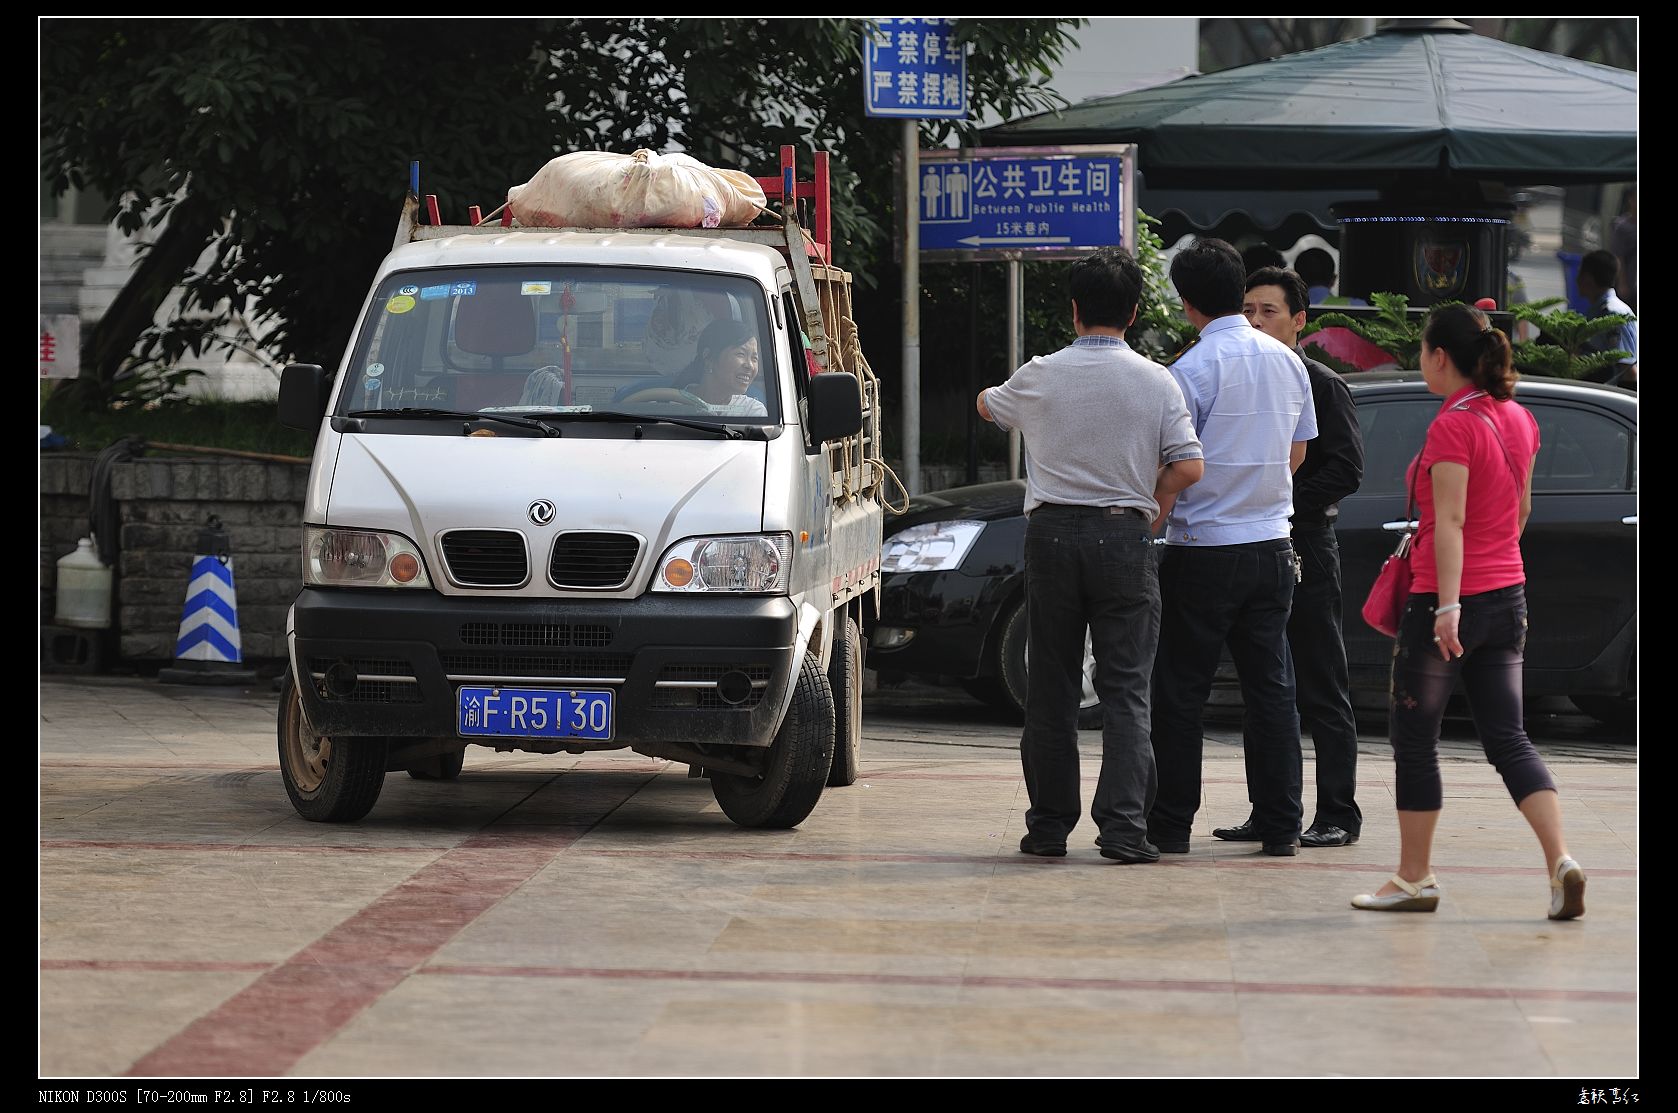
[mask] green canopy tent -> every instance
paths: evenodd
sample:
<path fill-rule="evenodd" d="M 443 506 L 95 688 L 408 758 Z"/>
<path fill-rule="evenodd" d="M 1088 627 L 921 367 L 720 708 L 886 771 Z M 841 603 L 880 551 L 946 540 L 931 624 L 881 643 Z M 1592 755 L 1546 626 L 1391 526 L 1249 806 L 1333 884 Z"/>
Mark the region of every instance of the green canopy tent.
<path fill-rule="evenodd" d="M 1413 306 L 1486 295 L 1507 301 L 1506 232 L 1515 207 L 1508 200 L 1509 185 L 1631 182 L 1637 175 L 1637 73 L 1491 40 L 1454 20 L 1394 20 L 1371 35 L 1211 74 L 1198 75 L 996 125 L 980 132 L 983 146 L 1044 147 L 1123 142 L 1137 144 L 1143 209 L 1178 210 L 1200 234 L 1231 226 L 1229 191 L 1248 194 L 1253 228 L 1284 225 L 1277 205 L 1322 219 L 1324 190 L 1345 190 L 1347 199 L 1328 206 L 1340 232 L 1340 292 L 1367 297 L 1374 289 L 1407 293 Z"/>
<path fill-rule="evenodd" d="M 1174 189 L 1256 189 L 1393 188 L 1446 176 L 1510 183 L 1559 184 L 1633 180 L 1637 169 L 1637 73 L 1521 47 L 1482 36 L 1454 20 L 1398 21 L 1369 36 L 1124 94 L 1088 100 L 1057 113 L 1043 113 L 996 125 L 981 132 L 984 146 L 1024 146 L 1127 142 L 1137 143 L 1139 167 L 1151 187 Z"/>

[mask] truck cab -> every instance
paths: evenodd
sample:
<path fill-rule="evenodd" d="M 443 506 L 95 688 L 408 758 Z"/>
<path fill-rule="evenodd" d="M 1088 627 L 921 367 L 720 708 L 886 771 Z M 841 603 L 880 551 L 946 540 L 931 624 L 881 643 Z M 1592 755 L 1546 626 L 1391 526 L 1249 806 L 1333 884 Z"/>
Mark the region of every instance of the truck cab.
<path fill-rule="evenodd" d="M 410 194 L 394 248 L 376 272 L 354 335 L 336 375 L 310 364 L 287 367 L 281 380 L 281 421 L 318 430 L 304 508 L 303 586 L 287 620 L 290 669 L 279 706 L 279 761 L 293 807 L 312 821 L 357 821 L 374 806 L 387 771 L 452 780 L 469 746 L 549 754 L 624 748 L 689 764 L 736 824 L 788 828 L 807 818 L 826 786 L 854 782 L 860 747 L 861 608 L 877 598 L 885 468 L 878 458 L 879 392 L 849 321 L 849 279 L 802 228 L 788 187 L 779 227 L 614 230 L 421 225 Z"/>

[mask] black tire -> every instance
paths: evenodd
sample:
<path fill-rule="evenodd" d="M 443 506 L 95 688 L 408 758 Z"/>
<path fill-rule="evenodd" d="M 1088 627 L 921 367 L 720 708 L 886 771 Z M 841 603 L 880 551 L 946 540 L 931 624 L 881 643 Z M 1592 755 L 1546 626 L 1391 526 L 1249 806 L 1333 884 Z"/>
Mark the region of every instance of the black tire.
<path fill-rule="evenodd" d="M 1025 606 L 1022 600 L 1002 618 L 997 645 L 995 668 L 999 683 L 994 685 L 995 697 L 980 696 L 990 702 L 996 703 L 1015 717 L 1023 720 L 1028 686 L 1028 625 Z M 1093 686 L 1093 654 L 1086 635 L 1085 659 L 1083 668 L 1084 682 L 1078 717 L 1079 729 L 1098 729 L 1103 723 L 1103 708 Z"/>
<path fill-rule="evenodd" d="M 463 769 L 465 749 L 461 749 L 447 752 L 430 757 L 421 762 L 411 766 L 407 770 L 409 776 L 417 780 L 438 781 L 453 781 L 459 777 Z"/>
<path fill-rule="evenodd" d="M 763 774 L 753 778 L 712 769 L 710 776 L 713 792 L 724 813 L 738 825 L 749 828 L 792 828 L 812 812 L 825 786 L 832 761 L 834 745 L 834 701 L 827 675 L 815 659 L 806 653 L 795 682 L 792 702 L 767 753 Z"/>
<path fill-rule="evenodd" d="M 837 626 L 827 674 L 835 703 L 835 743 L 832 761 L 826 784 L 832 788 L 853 785 L 859 776 L 862 706 L 863 645 L 859 629 L 854 619 L 846 615 Z"/>
<path fill-rule="evenodd" d="M 288 671 L 281 688 L 277 721 L 277 738 L 280 769 L 287 793 L 298 815 L 315 822 L 355 822 L 367 815 L 378 799 L 384 781 L 388 742 L 384 737 L 361 737 L 341 739 L 313 735 L 304 719 L 300 698 L 293 678 Z"/>
<path fill-rule="evenodd" d="M 1607 726 L 1626 731 L 1634 730 L 1636 723 L 1636 700 L 1634 696 L 1597 695 L 1570 695 L 1570 701 L 1581 711 Z"/>

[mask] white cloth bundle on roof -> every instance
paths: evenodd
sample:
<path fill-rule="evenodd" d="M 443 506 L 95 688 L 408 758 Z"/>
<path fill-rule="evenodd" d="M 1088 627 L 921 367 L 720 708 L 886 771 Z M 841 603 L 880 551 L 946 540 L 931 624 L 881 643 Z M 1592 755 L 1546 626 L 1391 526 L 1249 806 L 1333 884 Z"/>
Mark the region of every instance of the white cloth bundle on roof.
<path fill-rule="evenodd" d="M 754 177 L 741 171 L 714 169 L 682 153 L 660 154 L 643 148 L 630 155 L 587 151 L 570 153 L 550 160 L 527 183 L 508 189 L 508 207 L 521 225 L 552 227 L 735 227 L 747 225 L 766 208 L 766 196 Z"/>

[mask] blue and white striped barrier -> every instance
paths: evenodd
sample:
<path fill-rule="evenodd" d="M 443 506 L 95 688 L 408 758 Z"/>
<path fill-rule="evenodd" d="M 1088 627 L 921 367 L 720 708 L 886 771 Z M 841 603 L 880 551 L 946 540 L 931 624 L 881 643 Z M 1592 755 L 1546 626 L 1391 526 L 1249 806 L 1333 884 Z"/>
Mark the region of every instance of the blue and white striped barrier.
<path fill-rule="evenodd" d="M 256 681 L 256 671 L 241 667 L 242 653 L 230 541 L 219 519 L 212 514 L 198 536 L 175 651 L 175 666 L 160 669 L 157 679 L 166 683 L 214 684 L 242 684 Z"/>
<path fill-rule="evenodd" d="M 237 612 L 236 593 L 231 558 L 208 554 L 196 556 L 192 569 L 174 656 L 179 660 L 236 663 L 241 661 L 241 644 Z"/>

